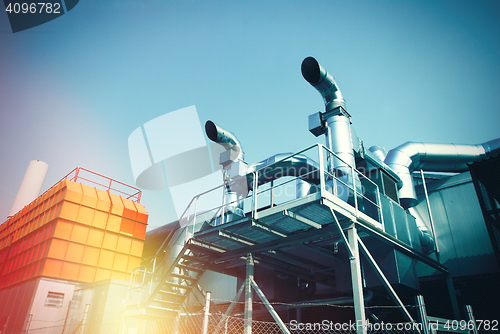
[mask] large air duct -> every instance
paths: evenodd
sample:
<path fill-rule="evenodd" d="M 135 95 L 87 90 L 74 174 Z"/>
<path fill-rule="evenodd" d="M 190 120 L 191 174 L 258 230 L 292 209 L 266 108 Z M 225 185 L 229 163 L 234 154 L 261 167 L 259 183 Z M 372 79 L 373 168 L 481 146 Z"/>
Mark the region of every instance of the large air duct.
<path fill-rule="evenodd" d="M 326 112 L 330 111 L 340 106 L 345 109 L 345 101 L 341 93 L 341 92 L 332 76 L 312 57 L 308 57 L 303 60 L 301 67 L 302 74 L 305 80 L 309 82 L 312 86 L 318 90 L 324 99 Z"/>
<path fill-rule="evenodd" d="M 243 176 L 247 174 L 247 165 L 244 161 L 244 153 L 240 143 L 234 134 L 217 125 L 213 122 L 209 120 L 205 125 L 206 133 L 209 139 L 223 146 L 227 150 L 220 154 L 219 163 L 223 166 L 224 194 L 224 210 L 221 222 L 224 222 L 224 218 L 230 220 L 233 213 L 236 213 L 242 217 L 243 213 L 241 209 L 242 202 L 237 198 L 244 198 L 248 192 L 248 188 L 246 180 Z"/>
<path fill-rule="evenodd" d="M 312 57 L 306 57 L 302 63 L 301 68 L 302 74 L 305 80 L 309 82 L 323 97 L 325 104 L 325 112 L 309 116 L 309 123 L 310 131 L 317 136 L 324 133 L 326 134 L 326 146 L 339 157 L 331 157 L 330 166 L 331 170 L 342 183 L 337 183 L 336 195 L 346 201 L 350 193 L 345 185 L 353 186 L 351 167 L 355 166 L 354 148 L 358 140 L 351 127 L 350 116 L 346 110 L 345 101 L 338 86 L 332 76 Z"/>
<path fill-rule="evenodd" d="M 468 170 L 468 164 L 481 160 L 491 155 L 495 155 L 500 153 L 500 138 L 476 145 L 436 144 L 407 142 L 389 151 L 385 159 L 385 163 L 398 174 L 403 182 L 403 186 L 399 191 L 400 204 L 405 208 L 413 207 L 418 203 L 412 176 L 413 171 L 419 170 L 439 172 L 462 172 Z"/>
<path fill-rule="evenodd" d="M 234 134 L 227 130 L 217 125 L 210 120 L 206 122 L 205 127 L 206 133 L 209 139 L 223 146 L 227 150 L 231 150 L 236 154 L 232 157 L 233 161 L 244 160 L 244 153 L 240 144 L 240 143 Z"/>

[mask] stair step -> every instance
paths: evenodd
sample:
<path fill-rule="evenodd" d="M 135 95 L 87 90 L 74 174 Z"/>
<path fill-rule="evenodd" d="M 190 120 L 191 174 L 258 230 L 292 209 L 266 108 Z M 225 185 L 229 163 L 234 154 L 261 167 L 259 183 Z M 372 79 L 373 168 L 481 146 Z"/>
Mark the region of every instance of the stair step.
<path fill-rule="evenodd" d="M 170 308 L 154 307 L 156 306 L 150 307 L 144 307 L 136 305 L 129 305 L 124 311 L 124 316 L 129 317 L 137 318 L 147 320 L 153 320 L 170 319 L 175 318 L 178 314 L 180 310 Z"/>
<path fill-rule="evenodd" d="M 204 269 L 198 268 L 193 267 L 182 264 L 177 264 L 176 267 L 180 269 L 184 269 L 189 271 L 193 271 L 199 273 L 201 273 L 205 271 Z"/>
<path fill-rule="evenodd" d="M 186 296 L 186 295 L 179 293 L 171 291 L 162 290 L 158 291 L 163 294 L 169 295 L 170 296 L 174 298 L 184 299 Z"/>
<path fill-rule="evenodd" d="M 208 255 L 219 255 L 225 252 L 225 250 L 219 247 L 203 243 L 196 241 L 196 243 L 193 243 L 189 244 L 189 249 Z"/>
<path fill-rule="evenodd" d="M 189 261 L 196 262 L 207 265 L 209 264 L 209 261 L 202 259 L 196 257 L 191 255 L 183 255 L 182 258 Z"/>
<path fill-rule="evenodd" d="M 177 312 L 178 310 L 174 308 L 163 307 L 151 305 L 149 305 L 148 308 L 160 310 L 167 311 Z"/>
<path fill-rule="evenodd" d="M 193 288 L 192 286 L 182 285 L 174 283 L 168 282 L 164 282 L 164 285 L 167 285 L 171 287 L 187 290 L 191 290 Z"/>
<path fill-rule="evenodd" d="M 171 301 L 159 299 L 153 299 L 153 303 L 154 302 L 160 303 L 172 306 L 175 308 L 179 308 L 181 305 L 181 303 L 179 303 Z"/>
<path fill-rule="evenodd" d="M 171 273 L 169 276 L 181 279 L 188 280 L 191 282 L 193 282 L 199 279 L 196 279 L 198 278 L 193 277 L 180 274 Z"/>

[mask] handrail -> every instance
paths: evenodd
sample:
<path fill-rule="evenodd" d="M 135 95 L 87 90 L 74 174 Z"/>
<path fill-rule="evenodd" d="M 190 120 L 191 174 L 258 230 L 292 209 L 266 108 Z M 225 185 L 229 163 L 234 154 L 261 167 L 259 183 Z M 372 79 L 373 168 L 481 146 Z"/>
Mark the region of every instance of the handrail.
<path fill-rule="evenodd" d="M 258 210 L 256 196 L 292 182 L 292 180 L 286 181 L 275 186 L 271 185 L 269 189 L 259 191 L 255 181 L 259 179 L 259 173 L 265 172 L 274 166 L 291 159 L 313 149 L 317 150 L 320 161 L 319 166 L 301 175 L 295 177 L 301 179 L 308 175 L 319 172 L 328 175 L 333 179 L 343 184 L 353 191 L 355 199 L 354 207 L 357 213 L 358 207 L 357 198 L 358 193 L 372 205 L 378 209 L 380 217 L 382 216 L 379 196 L 377 196 L 374 202 L 356 189 L 356 182 L 354 174 L 363 175 L 362 173 L 347 163 L 335 153 L 322 144 L 316 143 L 304 149 L 289 155 L 270 164 L 249 171 L 247 175 L 247 181 L 250 174 L 252 174 L 253 182 L 255 189 L 252 189 L 252 195 L 248 195 L 243 199 L 236 200 L 229 203 L 221 203 L 223 204 L 202 212 L 197 212 L 198 209 L 197 204 L 201 197 L 225 186 L 224 183 L 203 192 L 193 197 L 182 214 L 173 227 L 155 254 L 147 264 L 134 268 L 134 271 L 151 266 L 153 262 L 163 251 L 166 246 L 172 242 L 175 234 L 180 232 L 176 241 L 182 237 L 184 231 L 198 216 L 214 210 L 215 212 L 214 216 L 210 219 L 212 220 L 227 206 L 238 202 L 252 198 L 252 205 L 251 207 L 252 215 Z M 353 172 L 353 177 L 351 185 L 336 177 L 322 162 L 332 159 L 334 156 L 338 161 L 347 165 Z M 151 272 L 151 278 L 142 282 L 141 286 L 147 284 L 157 276 L 154 272 Z M 378 185 L 367 177 L 365 177 L 372 185 L 378 194 Z M 320 177 L 320 183 L 326 183 L 325 177 Z M 197 203 L 193 213 L 190 212 L 194 203 Z M 164 262 L 161 262 L 156 269 L 160 269 Z M 327 155 L 322 154 L 322 150 L 327 151 Z M 184 220 L 187 221 L 183 227 Z M 308 155 L 304 155 L 309 159 Z M 182 230 L 178 229 L 182 226 Z"/>

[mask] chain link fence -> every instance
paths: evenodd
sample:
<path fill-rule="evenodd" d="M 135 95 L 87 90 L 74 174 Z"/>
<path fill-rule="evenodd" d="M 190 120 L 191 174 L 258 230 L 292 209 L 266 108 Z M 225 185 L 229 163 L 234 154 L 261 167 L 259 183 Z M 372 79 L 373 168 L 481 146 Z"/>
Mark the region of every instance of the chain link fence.
<path fill-rule="evenodd" d="M 176 318 L 157 320 L 145 319 L 127 324 L 123 322 L 110 323 L 106 324 L 91 322 L 60 326 L 48 326 L 26 330 L 21 333 L 44 334 L 141 334 L 204 334 L 204 314 L 199 313 L 195 314 L 183 315 Z M 225 317 L 220 313 L 215 313 L 208 316 L 207 334 L 243 334 L 246 326 L 251 326 L 251 334 L 279 334 L 284 333 L 276 322 L 252 320 L 247 322 L 243 318 L 230 316 Z M 318 323 L 300 323 L 293 321 L 285 324 L 291 334 L 356 334 L 358 329 L 355 323 L 337 323 L 325 320 Z M 423 333 L 420 323 L 370 323 L 366 326 L 367 334 L 416 334 Z M 481 330 L 477 333 L 499 333 L 499 329 Z M 454 333 L 454 332 L 436 330 L 429 333 Z M 0 334 L 14 333 L 8 331 L 0 332 Z M 464 332 L 456 331 L 455 334 Z"/>

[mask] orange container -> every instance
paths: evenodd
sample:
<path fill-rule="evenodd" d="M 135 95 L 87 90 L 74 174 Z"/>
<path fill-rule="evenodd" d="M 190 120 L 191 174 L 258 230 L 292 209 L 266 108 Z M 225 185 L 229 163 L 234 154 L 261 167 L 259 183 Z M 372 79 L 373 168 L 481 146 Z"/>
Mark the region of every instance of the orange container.
<path fill-rule="evenodd" d="M 0 226 L 0 288 L 39 276 L 44 276 L 82 282 L 91 282 L 111 278 L 125 280 L 129 280 L 131 271 L 140 265 L 147 223 L 148 214 L 142 205 L 109 192 L 94 188 L 64 179 Z"/>

